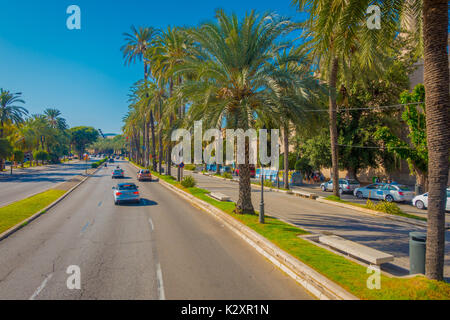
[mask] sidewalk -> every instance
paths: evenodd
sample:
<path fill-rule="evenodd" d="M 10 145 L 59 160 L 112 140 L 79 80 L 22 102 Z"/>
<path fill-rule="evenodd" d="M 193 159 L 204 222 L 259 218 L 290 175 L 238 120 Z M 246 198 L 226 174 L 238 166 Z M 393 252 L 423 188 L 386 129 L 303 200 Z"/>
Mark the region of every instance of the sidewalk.
<path fill-rule="evenodd" d="M 324 233 L 337 235 L 387 253 L 393 254 L 395 258 L 393 265 L 386 265 L 390 270 L 394 269 L 398 275 L 406 275 L 409 271 L 409 232 L 414 231 L 424 232 L 425 228 L 413 226 L 409 224 L 367 214 L 361 212 L 327 204 L 265 189 L 264 197 L 266 214 L 276 217 L 315 233 Z M 184 175 L 193 175 L 197 182 L 197 186 L 212 191 L 220 192 L 231 197 L 232 201 L 238 201 L 238 183 L 202 175 L 204 174 L 184 171 Z M 445 277 L 450 281 L 450 231 L 446 231 Z M 260 196 L 260 190 L 252 187 L 252 199 L 255 210 L 259 210 Z M 171 173 L 176 176 L 176 171 Z"/>

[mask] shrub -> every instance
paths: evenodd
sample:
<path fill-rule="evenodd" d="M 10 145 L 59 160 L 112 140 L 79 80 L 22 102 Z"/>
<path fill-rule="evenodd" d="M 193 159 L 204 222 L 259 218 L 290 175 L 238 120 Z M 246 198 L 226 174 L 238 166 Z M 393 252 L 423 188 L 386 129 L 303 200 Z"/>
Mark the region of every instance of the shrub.
<path fill-rule="evenodd" d="M 372 201 L 368 200 L 367 199 L 366 207 L 373 210 L 379 211 L 390 214 L 399 215 L 404 214 L 404 212 L 400 209 L 396 203 L 392 202 L 382 201 L 375 205 Z"/>
<path fill-rule="evenodd" d="M 268 180 L 264 180 L 264 186 L 267 187 L 273 187 L 273 185 L 272 181 Z"/>
<path fill-rule="evenodd" d="M 187 170 L 189 170 L 194 171 L 196 168 L 195 164 L 187 164 L 183 167 Z"/>
<path fill-rule="evenodd" d="M 222 177 L 229 179 L 233 179 L 233 178 L 232 174 L 228 172 L 224 172 L 222 175 Z"/>
<path fill-rule="evenodd" d="M 195 187 L 196 183 L 195 179 L 191 176 L 185 176 L 181 182 L 181 185 L 186 188 L 190 188 Z"/>

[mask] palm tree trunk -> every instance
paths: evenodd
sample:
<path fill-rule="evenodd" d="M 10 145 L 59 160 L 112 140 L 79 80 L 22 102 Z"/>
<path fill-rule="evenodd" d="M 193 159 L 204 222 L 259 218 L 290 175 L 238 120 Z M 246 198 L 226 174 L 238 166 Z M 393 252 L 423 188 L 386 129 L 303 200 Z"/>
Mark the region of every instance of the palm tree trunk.
<path fill-rule="evenodd" d="M 155 171 L 157 170 L 156 163 L 156 147 L 155 132 L 154 119 L 153 114 L 153 110 L 150 110 L 150 126 L 151 130 L 152 148 L 152 165 L 153 171 Z"/>
<path fill-rule="evenodd" d="M 284 175 L 283 180 L 285 189 L 289 189 L 289 148 L 288 125 L 286 124 L 283 128 L 283 139 L 284 154 L 283 158 L 284 162 Z"/>
<path fill-rule="evenodd" d="M 254 209 L 252 204 L 251 193 L 250 169 L 249 160 L 249 144 L 246 140 L 245 145 L 245 164 L 238 164 L 239 172 L 239 197 L 237 202 L 235 212 L 241 214 L 254 214 Z"/>
<path fill-rule="evenodd" d="M 336 89 L 338 66 L 338 59 L 335 57 L 333 57 L 331 66 L 331 70 L 329 78 L 329 101 L 330 133 L 331 150 L 332 160 L 332 172 L 333 188 L 333 192 L 335 196 L 340 197 L 339 190 L 339 179 L 338 162 L 337 129 L 337 123 L 336 100 Z"/>
<path fill-rule="evenodd" d="M 449 163 L 450 135 L 449 125 L 450 121 L 449 72 L 449 66 L 446 46 L 448 38 L 448 0 L 423 0 L 423 28 L 424 50 L 424 71 L 426 116 L 428 157 L 428 177 L 429 181 L 428 202 L 428 219 L 426 253 L 426 276 L 431 279 L 443 280 L 445 239 L 445 217 L 446 195 L 446 185 L 448 181 Z"/>

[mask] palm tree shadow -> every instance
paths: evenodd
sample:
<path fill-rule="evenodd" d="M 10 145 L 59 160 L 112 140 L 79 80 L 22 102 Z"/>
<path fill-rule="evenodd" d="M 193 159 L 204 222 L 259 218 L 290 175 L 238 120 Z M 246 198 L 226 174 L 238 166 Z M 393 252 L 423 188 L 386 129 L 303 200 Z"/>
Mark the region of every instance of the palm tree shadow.
<path fill-rule="evenodd" d="M 120 203 L 121 206 L 133 206 L 131 207 L 151 206 L 158 205 L 158 203 L 152 200 L 147 199 L 142 197 L 139 203 L 134 203 L 128 202 Z"/>

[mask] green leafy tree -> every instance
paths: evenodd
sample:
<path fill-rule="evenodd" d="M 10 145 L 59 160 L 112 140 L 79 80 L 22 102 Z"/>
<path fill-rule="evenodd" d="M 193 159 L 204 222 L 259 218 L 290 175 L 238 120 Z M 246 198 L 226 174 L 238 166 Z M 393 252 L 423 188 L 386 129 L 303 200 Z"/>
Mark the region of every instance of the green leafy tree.
<path fill-rule="evenodd" d="M 70 129 L 71 137 L 71 142 L 74 149 L 78 154 L 81 160 L 82 154 L 86 151 L 86 146 L 96 141 L 99 137 L 99 133 L 96 129 L 92 127 L 82 126 L 77 126 L 79 127 L 74 127 Z"/>
<path fill-rule="evenodd" d="M 428 169 L 428 154 L 426 128 L 426 121 L 425 104 L 415 104 L 405 106 L 405 110 L 402 114 L 402 120 L 406 123 L 409 132 L 408 136 L 408 140 L 404 140 L 399 132 L 396 132 L 388 127 L 384 126 L 378 129 L 375 136 L 384 143 L 386 149 L 402 159 L 407 161 L 412 174 L 416 175 L 418 183 L 428 189 L 428 179 L 427 175 Z M 411 93 L 404 91 L 400 96 L 400 103 L 405 104 L 425 101 L 425 88 L 422 84 L 418 84 Z"/>

